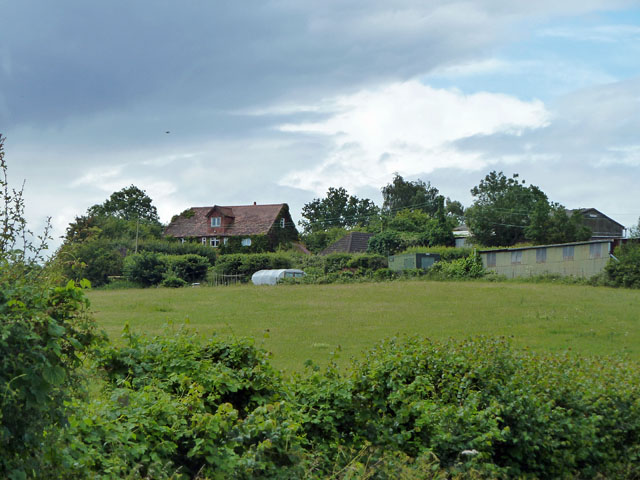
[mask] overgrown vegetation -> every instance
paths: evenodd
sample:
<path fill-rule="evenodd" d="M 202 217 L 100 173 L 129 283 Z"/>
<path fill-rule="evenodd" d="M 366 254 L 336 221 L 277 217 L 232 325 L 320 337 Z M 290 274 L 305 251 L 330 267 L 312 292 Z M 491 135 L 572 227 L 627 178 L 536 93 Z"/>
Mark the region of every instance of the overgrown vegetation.
<path fill-rule="evenodd" d="M 87 314 L 87 301 L 80 287 L 71 282 L 64 287 L 53 287 L 42 267 L 42 253 L 46 246 L 48 227 L 40 239 L 35 239 L 25 223 L 23 192 L 9 187 L 3 147 L 4 138 L 0 136 L 0 188 L 4 210 L 1 218 L 0 250 L 0 477 L 14 479 L 39 478 L 44 471 L 45 455 L 60 427 L 64 425 L 67 410 L 65 403 L 73 394 L 80 381 L 77 368 L 81 362 L 81 356 L 97 337 L 94 324 Z"/>
<path fill-rule="evenodd" d="M 458 476 L 468 478 L 594 478 L 599 476 L 636 479 L 640 439 L 640 397 L 637 365 L 597 359 L 591 360 L 569 356 L 540 356 L 512 349 L 505 341 L 482 338 L 441 343 L 416 338 L 385 340 L 343 372 L 330 365 L 325 371 L 309 363 L 306 372 L 290 379 L 283 378 L 270 366 L 266 353 L 244 339 L 223 341 L 215 337 L 201 345 L 194 336 L 182 331 L 168 336 L 146 338 L 126 333 L 127 345 L 102 349 L 95 360 L 104 376 L 103 390 L 92 402 L 76 401 L 56 459 L 60 469 L 79 479 L 96 475 L 137 478 L 438 478 Z"/>
<path fill-rule="evenodd" d="M 615 258 L 610 260 L 605 269 L 607 279 L 610 284 L 617 287 L 640 288 L 640 242 L 634 241 L 617 248 L 614 253 Z"/>

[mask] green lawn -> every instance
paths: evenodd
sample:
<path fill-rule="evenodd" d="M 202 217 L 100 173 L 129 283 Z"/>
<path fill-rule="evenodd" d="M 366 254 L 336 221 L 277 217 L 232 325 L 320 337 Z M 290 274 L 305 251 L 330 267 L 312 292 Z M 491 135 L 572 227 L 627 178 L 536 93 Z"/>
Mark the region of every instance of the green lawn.
<path fill-rule="evenodd" d="M 406 281 L 400 282 L 338 285 L 240 286 L 236 287 L 94 291 L 89 293 L 96 320 L 117 343 L 126 321 L 134 332 L 161 333 L 166 323 L 182 324 L 185 320 L 204 338 L 212 334 L 254 337 L 257 344 L 272 352 L 273 365 L 284 370 L 300 370 L 307 358 L 324 365 L 339 348 L 337 362 L 343 364 L 383 338 L 395 335 L 415 334 L 435 339 L 464 338 L 473 335 L 502 336 L 512 337 L 514 344 L 540 351 L 573 351 L 588 355 L 606 355 L 625 354 L 640 361 L 640 291 L 565 285 L 479 282 L 440 282 Z"/>

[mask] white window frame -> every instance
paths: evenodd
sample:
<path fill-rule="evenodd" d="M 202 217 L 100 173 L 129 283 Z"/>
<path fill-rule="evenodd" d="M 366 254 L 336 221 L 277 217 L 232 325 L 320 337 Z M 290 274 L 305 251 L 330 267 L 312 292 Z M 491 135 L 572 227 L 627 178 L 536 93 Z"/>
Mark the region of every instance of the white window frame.
<path fill-rule="evenodd" d="M 214 248 L 218 248 L 220 243 L 220 241 L 218 237 L 211 237 L 210 240 L 210 246 Z"/>
<path fill-rule="evenodd" d="M 223 245 L 227 245 L 228 241 L 228 237 L 223 237 Z"/>
<path fill-rule="evenodd" d="M 281 228 L 285 228 L 285 219 L 284 217 L 280 219 L 280 226 Z"/>
<path fill-rule="evenodd" d="M 221 217 L 211 217 L 211 227 L 220 227 L 221 225 Z"/>
<path fill-rule="evenodd" d="M 204 245 L 206 245 L 207 241 L 207 237 L 202 237 L 201 239 L 201 243 Z"/>
<path fill-rule="evenodd" d="M 252 246 L 251 245 L 252 243 L 251 238 L 243 238 L 241 241 L 241 246 L 246 247 Z"/>

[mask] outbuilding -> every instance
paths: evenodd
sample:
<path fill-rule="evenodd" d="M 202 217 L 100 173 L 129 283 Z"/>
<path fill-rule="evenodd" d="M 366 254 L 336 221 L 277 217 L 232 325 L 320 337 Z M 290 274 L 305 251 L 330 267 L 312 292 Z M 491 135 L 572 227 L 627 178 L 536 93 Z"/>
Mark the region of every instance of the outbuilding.
<path fill-rule="evenodd" d="M 389 269 L 393 271 L 400 271 L 410 269 L 419 269 L 428 270 L 435 263 L 440 260 L 440 255 L 432 253 L 408 253 L 404 254 L 392 255 L 388 257 L 388 261 Z"/>
<path fill-rule="evenodd" d="M 301 278 L 305 276 L 304 271 L 297 269 L 275 269 L 271 270 L 259 270 L 253 274 L 251 280 L 254 285 L 276 285 L 281 280 L 285 278 Z"/>

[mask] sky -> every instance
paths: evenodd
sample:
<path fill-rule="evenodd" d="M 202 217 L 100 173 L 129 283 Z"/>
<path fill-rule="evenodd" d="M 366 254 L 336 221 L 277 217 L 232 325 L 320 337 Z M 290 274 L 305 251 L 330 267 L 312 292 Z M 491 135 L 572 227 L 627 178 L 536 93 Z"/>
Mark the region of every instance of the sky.
<path fill-rule="evenodd" d="M 228 2 L 204 0 L 152 0 L 93 2 L 82 0 L 0 0 L 0 133 L 4 136 L 10 183 L 18 188 L 25 179 L 26 214 L 36 232 L 50 215 L 54 229 L 54 248 L 69 222 L 116 191 L 132 184 L 147 191 L 164 222 L 190 206 L 288 203 L 296 221 L 304 204 L 325 195 L 328 187 L 345 187 L 351 194 L 382 204 L 381 188 L 397 173 L 407 179 L 428 181 L 444 195 L 469 206 L 473 201 L 470 190 L 492 170 L 515 173 L 567 208 L 595 207 L 627 227 L 637 225 L 640 211 L 640 0 L 476 0 L 472 1 L 398 0 L 293 0 Z"/>

